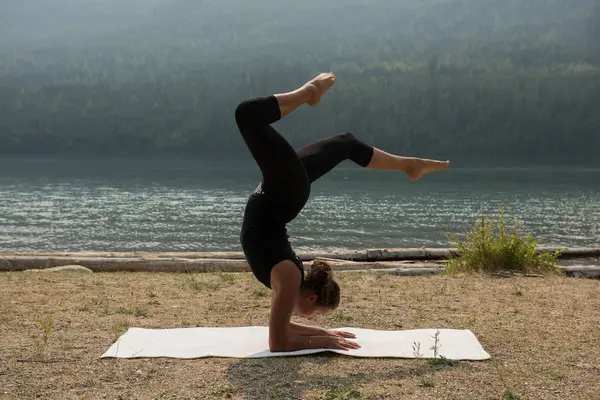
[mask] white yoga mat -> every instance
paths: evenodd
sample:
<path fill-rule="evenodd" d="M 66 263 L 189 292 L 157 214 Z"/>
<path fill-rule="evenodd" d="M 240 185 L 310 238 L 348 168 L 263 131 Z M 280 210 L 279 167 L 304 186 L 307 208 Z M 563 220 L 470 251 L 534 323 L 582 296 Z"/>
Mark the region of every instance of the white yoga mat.
<path fill-rule="evenodd" d="M 425 358 L 433 358 L 434 354 L 432 348 L 436 329 L 428 329 L 393 331 L 383 331 L 355 328 L 338 328 L 341 330 L 353 333 L 358 337 L 354 339 L 361 345 L 360 349 L 347 351 L 320 349 L 271 353 L 268 349 L 268 327 L 251 326 L 250 327 L 214 328 L 196 328 L 157 329 L 129 328 L 101 357 L 133 358 L 152 357 L 185 358 L 220 357 L 249 358 L 273 357 L 305 355 L 328 351 L 349 356 L 364 357 L 417 358 L 413 348 L 415 343 L 420 343 L 419 353 Z M 491 356 L 483 349 L 475 335 L 469 330 L 440 329 L 438 339 L 438 355 L 455 360 L 488 360 Z"/>

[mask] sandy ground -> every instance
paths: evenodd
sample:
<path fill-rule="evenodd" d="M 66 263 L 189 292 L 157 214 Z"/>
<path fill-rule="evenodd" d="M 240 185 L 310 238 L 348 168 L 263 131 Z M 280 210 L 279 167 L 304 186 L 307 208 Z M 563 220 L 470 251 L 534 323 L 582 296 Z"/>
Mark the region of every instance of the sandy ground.
<path fill-rule="evenodd" d="M 407 277 L 351 272 L 337 274 L 344 292 L 340 309 L 328 317 L 320 317 L 312 323 L 333 327 L 352 326 L 376 329 L 455 328 L 472 330 L 492 357 L 489 361 L 460 363 L 434 370 L 425 359 L 360 359 L 328 354 L 308 357 L 256 359 L 198 359 L 194 360 L 148 359 L 121 360 L 99 358 L 128 326 L 158 328 L 204 326 L 267 325 L 270 295 L 249 274 L 51 273 L 0 273 L 0 399 L 43 399 L 327 399 L 503 399 L 507 390 L 520 399 L 599 399 L 600 389 L 600 281 L 558 277 L 538 278 L 445 277 Z M 54 321 L 45 342 L 40 320 Z"/>

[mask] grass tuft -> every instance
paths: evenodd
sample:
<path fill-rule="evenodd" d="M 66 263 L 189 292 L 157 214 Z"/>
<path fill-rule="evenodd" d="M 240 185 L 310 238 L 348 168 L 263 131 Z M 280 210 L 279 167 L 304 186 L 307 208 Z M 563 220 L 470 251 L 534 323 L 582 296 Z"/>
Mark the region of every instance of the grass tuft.
<path fill-rule="evenodd" d="M 354 317 L 350 315 L 344 313 L 340 311 L 338 311 L 331 314 L 330 314 L 329 318 L 334 321 L 341 322 L 349 322 L 354 320 Z"/>
<path fill-rule="evenodd" d="M 226 398 L 230 398 L 238 391 L 233 387 L 228 385 L 218 388 L 215 393 L 215 394 Z"/>
<path fill-rule="evenodd" d="M 324 395 L 323 400 L 346 400 L 359 398 L 363 397 L 359 391 L 351 389 L 335 388 L 337 389 L 331 389 L 327 391 Z"/>
<path fill-rule="evenodd" d="M 538 253 L 537 248 L 537 242 L 531 234 L 523 234 L 521 222 L 509 225 L 506 219 L 503 206 L 500 205 L 500 215 L 498 219 L 481 217 L 470 233 L 463 240 L 452 234 L 448 235 L 454 243 L 457 248 L 459 255 L 448 260 L 446 270 L 447 274 L 466 273 L 496 273 L 508 271 L 512 272 L 546 274 L 559 272 L 556 260 L 561 252 L 547 253 Z"/>
<path fill-rule="evenodd" d="M 519 396 L 508 390 L 507 389 L 504 393 L 503 398 L 505 400 L 521 400 L 521 398 Z"/>
<path fill-rule="evenodd" d="M 434 351 L 434 358 L 429 360 L 429 364 L 430 368 L 435 369 L 439 369 L 445 366 L 450 366 L 452 367 L 457 365 L 459 361 L 449 359 L 439 354 L 439 350 L 441 346 L 439 338 L 441 332 L 438 328 L 433 336 L 434 341 L 434 345 L 429 349 Z"/>
<path fill-rule="evenodd" d="M 435 386 L 434 381 L 430 378 L 423 378 L 421 385 L 422 387 L 431 388 Z"/>
<path fill-rule="evenodd" d="M 130 320 L 125 318 L 122 318 L 115 321 L 114 321 L 112 334 L 113 332 L 113 341 L 117 340 L 120 336 L 124 334 L 132 325 Z"/>
<path fill-rule="evenodd" d="M 48 317 L 38 319 L 38 322 L 41 329 L 41 333 L 39 338 L 34 341 L 35 353 L 35 359 L 40 360 L 45 360 L 46 358 L 49 341 L 54 329 L 54 322 L 52 316 L 46 316 Z"/>
<path fill-rule="evenodd" d="M 253 296 L 258 298 L 267 296 L 269 292 L 266 287 L 261 287 L 254 290 L 253 290 L 252 294 Z"/>
<path fill-rule="evenodd" d="M 222 281 L 226 282 L 231 283 L 235 282 L 236 278 L 235 273 L 233 273 L 219 272 L 218 275 Z"/>
<path fill-rule="evenodd" d="M 429 366 L 433 369 L 438 369 L 442 368 L 446 366 L 451 367 L 458 365 L 458 361 L 456 360 L 449 359 L 443 356 L 439 356 L 439 357 L 432 359 L 429 360 Z"/>
<path fill-rule="evenodd" d="M 202 292 L 206 290 L 207 291 L 213 291 L 219 288 L 219 286 L 217 283 L 200 280 L 192 279 L 190 283 L 190 288 L 195 291 Z"/>
<path fill-rule="evenodd" d="M 133 311 L 133 315 L 137 317 L 148 317 L 149 313 L 147 309 L 145 308 L 135 308 Z"/>
<path fill-rule="evenodd" d="M 513 294 L 520 297 L 524 295 L 524 293 L 522 289 L 519 285 L 515 284 Z"/>
<path fill-rule="evenodd" d="M 423 356 L 423 355 L 420 350 L 421 344 L 420 342 L 413 342 L 413 347 L 412 345 L 413 350 L 413 354 L 415 358 L 422 358 Z"/>

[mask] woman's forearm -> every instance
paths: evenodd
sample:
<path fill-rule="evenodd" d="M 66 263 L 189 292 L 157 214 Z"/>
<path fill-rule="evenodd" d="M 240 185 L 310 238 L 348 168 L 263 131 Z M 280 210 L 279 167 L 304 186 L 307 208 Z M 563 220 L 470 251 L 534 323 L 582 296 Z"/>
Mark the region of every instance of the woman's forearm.
<path fill-rule="evenodd" d="M 287 337 L 283 346 L 270 346 L 270 352 L 288 352 L 302 350 L 313 349 L 328 348 L 331 340 L 330 336 L 322 334 L 316 335 L 299 334 L 295 332 L 291 332 Z"/>
<path fill-rule="evenodd" d="M 325 329 L 316 327 L 299 324 L 292 322 L 290 322 L 290 332 L 295 333 L 301 335 L 327 335 L 327 331 Z"/>

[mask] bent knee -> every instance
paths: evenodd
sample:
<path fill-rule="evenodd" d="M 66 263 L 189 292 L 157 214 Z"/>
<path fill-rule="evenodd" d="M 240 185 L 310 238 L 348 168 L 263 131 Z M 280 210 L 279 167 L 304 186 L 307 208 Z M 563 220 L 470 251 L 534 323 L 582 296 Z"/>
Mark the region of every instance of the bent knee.
<path fill-rule="evenodd" d="M 235 111 L 235 119 L 238 124 L 243 123 L 252 119 L 253 114 L 253 104 L 252 100 L 244 100 L 238 105 Z"/>
<path fill-rule="evenodd" d="M 336 135 L 338 138 L 346 142 L 351 142 L 356 141 L 358 140 L 356 136 L 352 133 L 348 132 L 344 132 Z"/>
<path fill-rule="evenodd" d="M 335 136 L 335 140 L 339 145 L 341 147 L 347 151 L 345 152 L 351 152 L 356 146 L 359 141 L 356 136 L 352 133 L 348 132 L 344 132 L 336 135 Z"/>
<path fill-rule="evenodd" d="M 336 135 L 337 140 L 342 143 L 349 148 L 351 148 L 356 145 L 359 141 L 359 140 L 355 134 L 348 132 L 344 132 Z"/>
<path fill-rule="evenodd" d="M 365 167 L 370 163 L 373 153 L 373 147 L 366 144 L 359 139 L 352 133 L 348 132 L 344 132 L 337 135 L 339 139 L 338 139 L 343 145 L 347 153 L 347 157 L 360 166 Z"/>

